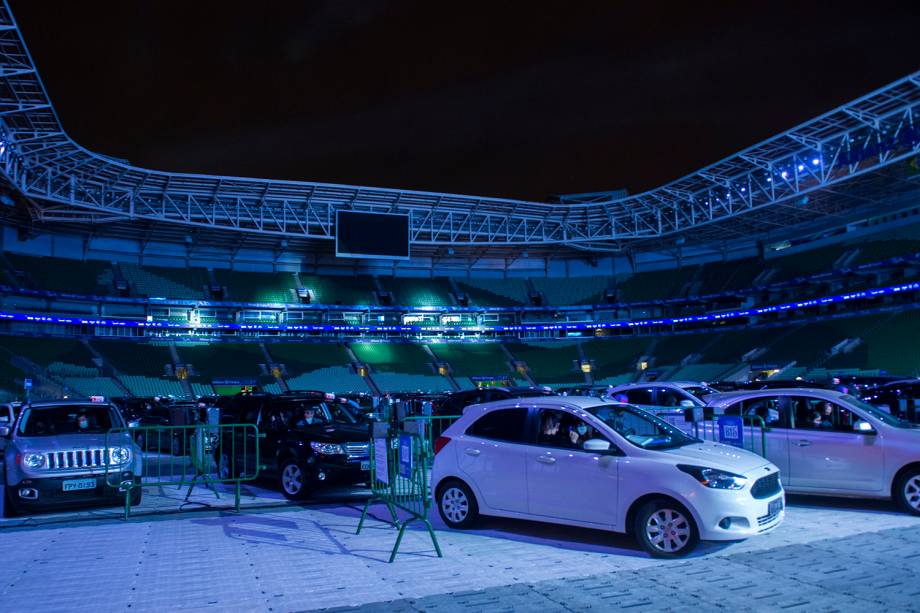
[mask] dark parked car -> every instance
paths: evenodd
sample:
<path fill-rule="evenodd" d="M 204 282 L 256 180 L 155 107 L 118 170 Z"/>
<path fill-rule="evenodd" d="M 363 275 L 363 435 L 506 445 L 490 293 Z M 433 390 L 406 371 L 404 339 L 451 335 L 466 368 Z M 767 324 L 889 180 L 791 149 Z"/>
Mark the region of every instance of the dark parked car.
<path fill-rule="evenodd" d="M 312 394 L 295 394 L 281 395 L 254 394 L 237 396 L 227 407 L 222 407 L 220 419 L 222 424 L 255 424 L 263 438 L 259 439 L 259 458 L 254 457 L 254 432 L 250 429 L 235 429 L 222 441 L 216 458 L 222 479 L 254 473 L 257 462 L 261 465 L 260 476 L 274 480 L 287 498 L 296 500 L 308 497 L 313 490 L 332 483 L 347 484 L 368 482 L 369 478 L 369 425 L 346 405 Z"/>
<path fill-rule="evenodd" d="M 907 379 L 888 383 L 879 387 L 866 391 L 862 398 L 864 401 L 879 407 L 893 415 L 914 423 L 920 423 L 920 379 Z"/>
<path fill-rule="evenodd" d="M 188 430 L 174 427 L 192 425 L 199 421 L 199 412 L 197 403 L 174 403 L 169 405 L 156 404 L 140 416 L 136 423 L 141 427 L 135 434 L 135 440 L 140 448 L 144 451 L 169 451 L 173 456 L 188 455 L 190 447 L 187 438 Z"/>
<path fill-rule="evenodd" d="M 437 409 L 434 414 L 439 415 L 461 415 L 464 409 L 470 405 L 512 398 L 542 397 L 556 395 L 550 388 L 540 387 L 490 387 L 450 393 L 447 398 Z"/>

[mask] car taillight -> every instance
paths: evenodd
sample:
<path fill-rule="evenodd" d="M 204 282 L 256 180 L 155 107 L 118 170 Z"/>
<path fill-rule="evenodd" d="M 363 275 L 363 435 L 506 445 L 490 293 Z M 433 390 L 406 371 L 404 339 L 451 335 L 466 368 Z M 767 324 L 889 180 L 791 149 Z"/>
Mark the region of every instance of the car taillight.
<path fill-rule="evenodd" d="M 435 440 L 434 447 L 434 454 L 437 455 L 439 451 L 443 449 L 451 439 L 445 436 L 440 436 Z"/>

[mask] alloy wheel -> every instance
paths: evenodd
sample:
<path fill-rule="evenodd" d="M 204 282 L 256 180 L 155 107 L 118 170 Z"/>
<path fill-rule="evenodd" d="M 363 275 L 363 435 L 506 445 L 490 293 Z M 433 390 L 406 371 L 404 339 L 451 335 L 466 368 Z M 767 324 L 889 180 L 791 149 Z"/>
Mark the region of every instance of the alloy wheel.
<path fill-rule="evenodd" d="M 686 517 L 677 510 L 665 508 L 658 510 L 650 515 L 646 524 L 645 531 L 649 541 L 657 550 L 666 553 L 676 553 L 685 547 L 691 538 L 691 527 Z"/>
<path fill-rule="evenodd" d="M 301 470 L 297 465 L 292 463 L 285 466 L 282 476 L 282 486 L 287 493 L 293 496 L 298 494 L 303 487 L 303 475 Z"/>
<path fill-rule="evenodd" d="M 443 493 L 441 499 L 441 506 L 444 514 L 452 523 L 459 523 L 466 519 L 469 512 L 469 501 L 466 495 L 461 489 L 454 487 L 449 487 Z"/>
<path fill-rule="evenodd" d="M 904 497 L 908 504 L 915 510 L 920 511 L 920 475 L 916 475 L 907 480 L 904 486 Z"/>

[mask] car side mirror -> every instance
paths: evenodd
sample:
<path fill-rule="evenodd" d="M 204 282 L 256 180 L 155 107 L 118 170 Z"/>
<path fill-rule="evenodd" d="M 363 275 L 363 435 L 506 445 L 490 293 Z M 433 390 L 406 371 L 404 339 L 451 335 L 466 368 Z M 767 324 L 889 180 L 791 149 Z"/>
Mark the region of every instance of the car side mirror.
<path fill-rule="evenodd" d="M 692 400 L 686 399 L 680 401 L 679 406 L 683 408 L 694 408 L 695 405 Z"/>
<path fill-rule="evenodd" d="M 870 423 L 864 420 L 858 420 L 854 423 L 853 430 L 856 432 L 864 434 L 876 434 L 876 430 L 872 426 Z"/>
<path fill-rule="evenodd" d="M 140 423 L 137 419 L 132 421 L 128 421 L 126 426 L 130 429 L 132 429 L 140 427 Z"/>
<path fill-rule="evenodd" d="M 602 439 L 589 439 L 583 443 L 583 448 L 585 451 L 602 453 L 607 452 L 611 449 L 611 445 L 609 441 Z"/>
<path fill-rule="evenodd" d="M 9 437 L 11 431 L 9 426 L 0 426 L 0 437 L 4 438 Z"/>

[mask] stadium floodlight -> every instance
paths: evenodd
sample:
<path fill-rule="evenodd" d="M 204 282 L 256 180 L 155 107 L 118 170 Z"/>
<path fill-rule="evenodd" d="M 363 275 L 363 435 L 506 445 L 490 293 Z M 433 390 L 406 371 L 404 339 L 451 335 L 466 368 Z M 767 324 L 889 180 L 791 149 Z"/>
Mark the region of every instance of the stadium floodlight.
<path fill-rule="evenodd" d="M 788 172 L 786 171 L 782 171 L 781 173 L 781 177 L 784 179 L 786 179 L 788 176 Z"/>
<path fill-rule="evenodd" d="M 812 160 L 812 164 L 816 166 L 820 164 L 820 159 L 818 158 L 813 158 Z"/>
<path fill-rule="evenodd" d="M 801 164 L 799 164 L 797 168 L 799 172 L 805 171 L 804 170 L 805 166 Z"/>

